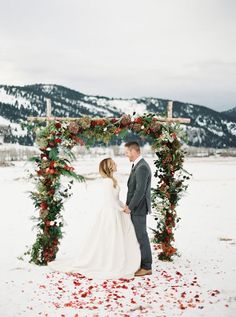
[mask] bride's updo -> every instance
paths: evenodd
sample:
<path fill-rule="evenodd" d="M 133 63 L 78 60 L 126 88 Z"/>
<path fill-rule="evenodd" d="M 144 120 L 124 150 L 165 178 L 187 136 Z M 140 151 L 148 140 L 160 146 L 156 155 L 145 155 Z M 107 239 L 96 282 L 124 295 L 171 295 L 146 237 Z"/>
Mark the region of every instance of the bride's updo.
<path fill-rule="evenodd" d="M 106 158 L 101 161 L 99 165 L 99 173 L 100 173 L 102 177 L 107 178 L 111 178 L 113 182 L 113 186 L 116 187 L 117 185 L 117 180 L 113 177 L 114 167 L 115 162 L 110 158 Z"/>

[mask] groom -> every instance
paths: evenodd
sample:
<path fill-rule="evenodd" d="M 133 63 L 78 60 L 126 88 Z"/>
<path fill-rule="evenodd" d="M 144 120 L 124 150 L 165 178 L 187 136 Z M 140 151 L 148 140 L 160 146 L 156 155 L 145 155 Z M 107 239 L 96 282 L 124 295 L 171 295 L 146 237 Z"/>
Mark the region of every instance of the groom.
<path fill-rule="evenodd" d="M 146 215 L 151 212 L 151 172 L 150 168 L 148 164 L 142 157 L 140 153 L 140 145 L 136 142 L 129 142 L 125 144 L 125 154 L 133 164 L 132 165 L 132 169 L 129 177 L 128 184 L 128 190 L 126 204 L 124 212 L 131 214 L 131 219 L 133 223 L 138 241 L 140 245 L 141 255 L 141 266 L 139 270 L 135 273 L 135 276 L 141 276 L 148 275 L 152 274 L 152 257 L 149 239 L 148 237 L 146 225 Z"/>

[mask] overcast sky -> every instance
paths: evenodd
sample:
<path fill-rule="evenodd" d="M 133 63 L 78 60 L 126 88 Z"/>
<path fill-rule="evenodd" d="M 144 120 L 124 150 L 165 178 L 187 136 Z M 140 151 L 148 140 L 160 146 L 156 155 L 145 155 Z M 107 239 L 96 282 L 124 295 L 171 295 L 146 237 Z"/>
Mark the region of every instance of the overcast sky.
<path fill-rule="evenodd" d="M 0 84 L 15 84 L 20 85 L 36 83 L 53 83 L 63 85 L 88 94 L 116 97 L 138 97 L 149 96 L 184 101 L 208 106 L 217 110 L 224 110 L 236 106 L 236 0 L 230 0 L 42 0 L 38 1 L 28 0 L 0 0 Z"/>

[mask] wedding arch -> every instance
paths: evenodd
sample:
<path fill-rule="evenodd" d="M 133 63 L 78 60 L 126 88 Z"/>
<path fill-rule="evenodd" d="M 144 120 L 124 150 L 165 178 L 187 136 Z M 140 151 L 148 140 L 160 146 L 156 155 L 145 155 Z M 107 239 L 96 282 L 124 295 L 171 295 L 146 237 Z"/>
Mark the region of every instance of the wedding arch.
<path fill-rule="evenodd" d="M 36 165 L 35 173 L 36 189 L 31 194 L 35 208 L 39 214 L 35 218 L 38 230 L 35 242 L 30 250 L 30 261 L 38 265 L 45 265 L 56 258 L 60 242 L 63 236 L 62 230 L 63 226 L 63 204 L 65 199 L 71 195 L 70 191 L 73 181 L 72 179 L 64 188 L 61 183 L 61 176 L 65 175 L 84 182 L 84 177 L 76 173 L 71 163 L 73 157 L 71 149 L 76 145 L 87 145 L 84 140 L 94 140 L 108 143 L 114 136 L 125 137 L 126 133 L 131 131 L 142 137 L 151 140 L 153 149 L 156 155 L 154 162 L 156 169 L 154 176 L 159 179 L 156 188 L 152 188 L 152 213 L 156 222 L 156 228 L 153 228 L 153 241 L 159 249 L 158 257 L 162 260 L 171 261 L 177 250 L 173 245 L 174 241 L 174 229 L 179 219 L 176 212 L 176 208 L 181 195 L 187 188 L 186 180 L 189 179 L 188 172 L 183 169 L 184 152 L 181 146 L 181 140 L 186 136 L 180 124 L 190 122 L 189 118 L 172 118 L 173 101 L 168 102 L 166 118 L 152 113 L 129 115 L 125 114 L 118 118 L 92 118 L 88 116 L 77 118 L 71 118 L 51 117 L 51 100 L 47 98 L 47 117 L 29 117 L 27 127 L 36 133 L 36 142 L 41 153 L 31 159 Z"/>

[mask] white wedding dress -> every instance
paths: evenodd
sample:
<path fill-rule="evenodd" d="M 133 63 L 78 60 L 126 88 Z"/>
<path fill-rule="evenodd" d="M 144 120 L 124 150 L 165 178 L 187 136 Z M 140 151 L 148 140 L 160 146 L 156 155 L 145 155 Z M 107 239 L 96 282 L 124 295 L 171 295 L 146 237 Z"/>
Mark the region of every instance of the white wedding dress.
<path fill-rule="evenodd" d="M 62 272 L 75 272 L 80 273 L 90 278 L 103 279 L 132 278 L 134 274 L 140 267 L 141 257 L 139 244 L 137 240 L 135 232 L 130 216 L 122 211 L 123 204 L 119 199 L 119 194 L 120 190 L 118 185 L 115 189 L 112 180 L 108 178 L 102 178 L 94 182 L 93 190 L 88 191 L 86 207 L 80 218 L 80 222 L 76 228 L 78 229 L 75 237 L 76 241 L 76 247 L 71 254 L 61 257 L 48 264 L 50 269 Z"/>

